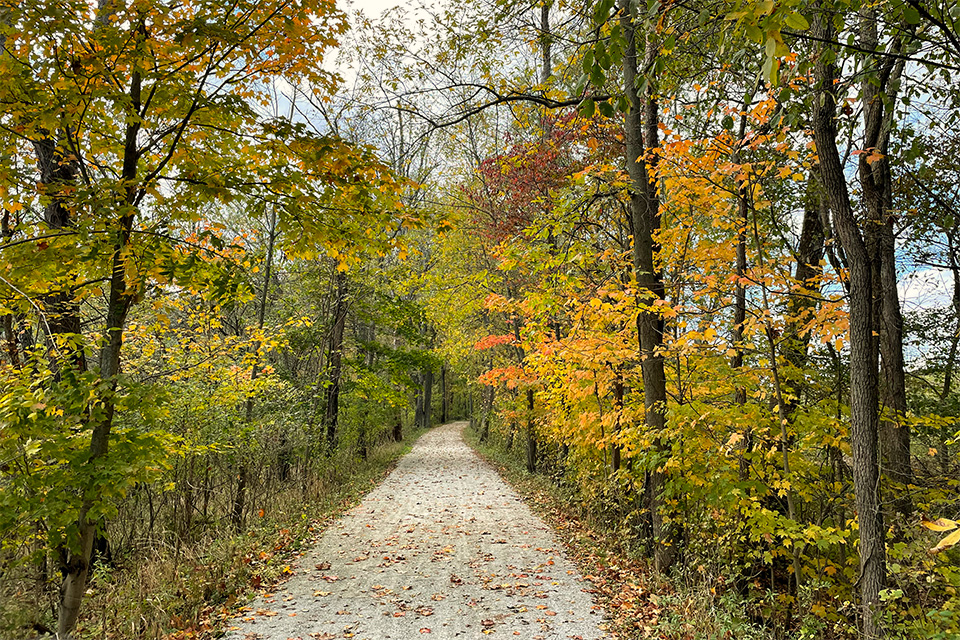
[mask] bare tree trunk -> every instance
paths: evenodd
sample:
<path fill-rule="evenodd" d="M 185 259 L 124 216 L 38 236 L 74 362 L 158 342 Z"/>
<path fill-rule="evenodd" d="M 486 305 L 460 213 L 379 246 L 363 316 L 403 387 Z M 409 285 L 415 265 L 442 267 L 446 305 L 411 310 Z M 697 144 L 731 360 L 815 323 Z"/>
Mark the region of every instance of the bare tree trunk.
<path fill-rule="evenodd" d="M 17 369 L 21 367 L 18 344 L 14 329 L 14 315 L 11 313 L 3 315 L 2 319 L 4 336 L 7 354 L 13 367 Z M 11 226 L 10 212 L 4 208 L 2 219 L 0 222 L 0 245 L 8 243 L 12 239 L 14 232 Z"/>
<path fill-rule="evenodd" d="M 655 180 L 647 166 L 655 164 L 656 156 L 648 154 L 658 148 L 659 109 L 651 73 L 659 48 L 654 31 L 639 34 L 632 17 L 631 1 L 621 0 L 620 25 L 627 43 L 623 65 L 624 87 L 629 104 L 625 125 L 627 171 L 631 181 L 630 194 L 630 211 L 633 236 L 633 263 L 643 308 L 649 308 L 664 297 L 665 289 L 656 258 L 660 248 L 656 235 L 660 227 L 659 199 Z M 663 357 L 659 349 L 663 342 L 663 319 L 655 311 L 641 311 L 637 320 L 644 390 L 645 424 L 661 457 L 669 455 L 669 446 L 663 438 L 666 421 L 666 381 Z M 662 495 L 666 482 L 665 466 L 659 461 L 650 472 L 650 504 L 654 541 L 654 564 L 659 571 L 666 571 L 671 567 L 675 558 L 674 529 L 670 523 Z M 642 37 L 644 44 L 643 72 L 646 82 L 646 90 L 642 96 L 638 91 L 639 74 L 637 42 Z"/>
<path fill-rule="evenodd" d="M 337 444 L 338 433 L 339 401 L 341 386 L 343 350 L 344 346 L 344 332 L 348 308 L 348 284 L 346 274 L 335 267 L 334 283 L 335 293 L 335 300 L 333 320 L 328 342 L 328 376 L 325 399 L 324 427 L 326 434 L 327 445 L 330 452 L 334 450 Z"/>
<path fill-rule="evenodd" d="M 393 424 L 392 435 L 395 442 L 401 442 L 403 439 L 403 434 L 401 412 L 397 410 L 394 420 Z"/>
<path fill-rule="evenodd" d="M 875 313 L 874 330 L 880 334 L 881 371 L 883 375 L 882 402 L 886 410 L 881 416 L 879 437 L 884 469 L 890 479 L 902 486 L 893 488 L 892 502 L 896 511 L 908 520 L 912 517 L 913 505 L 907 486 L 913 482 L 910 454 L 910 432 L 905 420 L 907 408 L 905 386 L 905 368 L 903 352 L 903 321 L 897 290 L 896 255 L 892 208 L 892 182 L 888 155 L 893 103 L 897 97 L 899 81 L 903 71 L 903 61 L 886 60 L 878 64 L 875 58 L 866 57 L 866 78 L 862 83 L 864 136 L 863 149 L 878 152 L 879 157 L 861 153 L 858 165 L 863 201 L 869 221 L 866 236 L 874 266 L 873 278 Z M 864 6 L 860 11 L 860 44 L 865 50 L 874 51 L 878 45 L 876 7 Z"/>
<path fill-rule="evenodd" d="M 441 385 L 441 424 L 446 424 L 448 420 L 449 406 L 448 407 L 449 400 L 448 379 L 448 371 L 445 362 L 441 367 L 440 381 Z"/>
<path fill-rule="evenodd" d="M 64 190 L 75 183 L 79 172 L 77 160 L 67 157 L 69 146 L 65 140 L 55 138 L 51 135 L 33 143 L 40 173 L 40 180 L 44 194 L 50 198 L 44 210 L 44 220 L 51 230 L 60 230 L 74 226 Z M 78 335 L 82 332 L 79 304 L 70 288 L 65 286 L 43 296 L 44 317 L 41 325 L 46 332 L 46 339 L 51 353 L 59 353 L 56 336 L 69 335 Z M 52 365 L 56 371 L 67 362 L 81 371 L 86 370 L 87 366 L 83 348 L 73 348 L 67 355 L 64 363 L 55 356 Z"/>
<path fill-rule="evenodd" d="M 847 183 L 837 146 L 835 68 L 821 49 L 815 69 L 818 91 L 812 121 L 817 148 L 822 185 L 830 206 L 847 261 L 849 277 L 850 409 L 850 434 L 855 496 L 859 528 L 861 615 L 862 633 L 867 640 L 873 640 L 884 635 L 878 617 L 881 590 L 885 583 L 885 534 L 879 494 L 877 345 L 874 339 L 872 261 L 849 200 Z M 813 32 L 820 42 L 833 42 L 835 37 L 831 21 L 819 6 Z"/>
<path fill-rule="evenodd" d="M 434 382 L 434 372 L 432 368 L 427 368 L 423 374 L 423 388 L 422 395 L 423 399 L 422 428 L 429 429 L 432 425 L 432 398 Z"/>
<path fill-rule="evenodd" d="M 541 65 L 540 84 L 546 84 L 552 74 L 552 38 L 549 20 L 550 6 L 549 1 L 545 0 L 541 6 L 541 24 L 540 22 L 541 54 L 542 58 Z"/>
<path fill-rule="evenodd" d="M 526 394 L 527 411 L 525 432 L 526 440 L 525 452 L 526 456 L 526 467 L 528 472 L 533 473 L 536 471 L 538 459 L 538 446 L 534 424 L 534 418 L 535 396 L 533 389 L 527 389 Z"/>
<path fill-rule="evenodd" d="M 419 380 L 419 385 L 416 392 L 415 403 L 415 407 L 414 424 L 416 429 L 422 429 L 425 422 L 424 417 L 424 410 L 425 392 L 423 384 L 423 379 L 424 375 L 422 371 L 419 375 L 415 376 L 415 380 Z"/>
<path fill-rule="evenodd" d="M 481 442 L 486 441 L 489 437 L 489 427 L 495 395 L 495 387 L 489 386 L 484 388 L 484 394 L 483 405 L 481 411 L 480 436 Z"/>
<path fill-rule="evenodd" d="M 618 437 L 622 427 L 622 416 L 624 404 L 624 392 L 625 390 L 622 369 L 617 367 L 613 383 L 615 420 L 614 425 L 614 438 Z M 611 471 L 615 473 L 621 469 L 621 448 L 618 442 L 614 442 L 610 447 L 611 459 L 610 465 Z"/>
<path fill-rule="evenodd" d="M 747 265 L 746 248 L 746 234 L 749 212 L 749 185 L 746 180 L 738 187 L 737 199 L 737 225 L 736 268 L 737 282 L 735 288 L 733 324 L 731 328 L 731 340 L 734 353 L 730 363 L 732 370 L 737 371 L 743 368 L 744 360 L 743 330 L 746 318 L 746 290 L 745 281 Z M 753 449 L 753 433 L 748 425 L 745 430 L 743 443 L 739 456 L 739 479 L 745 481 L 749 476 L 749 462 L 746 455 Z M 746 404 L 747 399 L 746 386 L 738 385 L 735 390 L 734 401 L 742 409 Z M 739 126 L 739 140 L 742 145 L 746 135 L 748 104 L 744 104 L 744 114 L 741 118 Z M 741 160 L 738 148 L 734 155 L 733 161 L 739 164 Z"/>

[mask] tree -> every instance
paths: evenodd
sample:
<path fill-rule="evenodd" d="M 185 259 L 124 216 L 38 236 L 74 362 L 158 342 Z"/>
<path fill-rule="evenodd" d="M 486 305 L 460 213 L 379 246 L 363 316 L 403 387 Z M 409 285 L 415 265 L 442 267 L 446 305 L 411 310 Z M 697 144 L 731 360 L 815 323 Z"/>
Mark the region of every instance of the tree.
<path fill-rule="evenodd" d="M 345 28 L 343 17 L 328 4 L 279 2 L 242 2 L 224 6 L 190 2 L 173 8 L 157 3 L 22 3 L 3 6 L 2 86 L 3 194 L 5 210 L 19 213 L 17 224 L 7 226 L 3 316 L 36 319 L 48 346 L 42 357 L 55 377 L 22 382 L 89 397 L 61 407 L 77 437 L 59 457 L 68 461 L 76 493 L 60 489 L 55 501 L 62 510 L 48 521 L 49 542 L 61 550 L 63 576 L 58 633 L 68 637 L 76 622 L 90 567 L 93 542 L 99 524 L 111 511 L 110 495 L 122 494 L 133 478 L 122 455 L 112 455 L 113 426 L 127 388 L 121 365 L 127 315 L 148 290 L 169 285 L 208 288 L 216 298 L 235 296 L 239 284 L 220 255 L 225 243 L 210 231 L 202 231 L 200 244 L 184 241 L 190 228 L 203 224 L 203 204 L 243 197 L 272 203 L 287 241 L 314 251 L 325 246 L 344 252 L 357 243 L 350 235 L 368 226 L 367 204 L 393 188 L 371 157 L 330 137 L 313 135 L 288 120 L 267 120 L 256 109 L 269 98 L 268 85 L 282 75 L 301 77 L 323 92 L 333 86 L 330 75 L 316 71 L 318 58 Z M 336 222 L 325 213 L 336 210 Z"/>

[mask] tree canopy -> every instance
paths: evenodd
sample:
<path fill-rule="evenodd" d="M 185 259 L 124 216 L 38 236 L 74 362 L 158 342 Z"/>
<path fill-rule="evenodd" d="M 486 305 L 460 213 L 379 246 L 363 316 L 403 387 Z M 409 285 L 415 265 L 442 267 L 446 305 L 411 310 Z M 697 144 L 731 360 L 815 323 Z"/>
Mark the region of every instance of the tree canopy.
<path fill-rule="evenodd" d="M 480 441 L 518 458 L 529 473 L 546 477 L 675 589 L 673 599 L 712 613 L 661 621 L 662 637 L 951 637 L 958 632 L 958 347 L 960 340 L 957 167 L 960 49 L 957 3 L 922 0 L 726 0 L 704 3 L 598 0 L 585 4 L 468 0 L 392 9 L 378 18 L 313 0 L 217 3 L 0 1 L 0 319 L 0 537 L 1 624 L 92 637 L 109 626 L 83 605 L 85 593 L 109 592 L 104 550 L 129 558 L 235 539 L 319 496 L 337 468 L 439 421 L 469 417 Z M 197 616 L 187 605 L 174 617 L 129 610 L 137 638 L 194 632 Z M 229 579 L 260 584 L 253 556 L 242 555 Z M 199 598 L 226 602 L 238 594 L 225 578 Z"/>

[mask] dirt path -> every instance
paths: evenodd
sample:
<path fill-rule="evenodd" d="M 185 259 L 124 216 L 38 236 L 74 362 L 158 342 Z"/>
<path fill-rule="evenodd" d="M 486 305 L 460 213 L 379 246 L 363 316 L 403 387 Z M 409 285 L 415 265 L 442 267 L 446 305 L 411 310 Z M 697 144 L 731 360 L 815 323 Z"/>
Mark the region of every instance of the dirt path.
<path fill-rule="evenodd" d="M 324 533 L 316 546 L 294 565 L 294 575 L 273 594 L 253 601 L 225 638 L 229 640 L 266 640 L 354 638 L 360 640 L 516 637 L 529 640 L 603 637 L 601 612 L 595 608 L 575 567 L 564 558 L 548 527 L 523 504 L 517 494 L 461 440 L 462 422 L 441 426 L 424 435 L 384 482 Z"/>

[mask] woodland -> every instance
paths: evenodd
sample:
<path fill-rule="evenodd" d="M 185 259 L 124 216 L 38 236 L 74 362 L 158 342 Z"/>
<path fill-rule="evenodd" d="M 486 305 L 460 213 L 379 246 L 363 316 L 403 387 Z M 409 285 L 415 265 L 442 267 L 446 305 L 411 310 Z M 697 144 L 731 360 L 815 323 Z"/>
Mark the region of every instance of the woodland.
<path fill-rule="evenodd" d="M 552 487 L 571 511 L 643 567 L 663 592 L 660 621 L 619 637 L 706 638 L 960 638 L 960 388 L 960 121 L 960 5 L 954 0 L 543 0 L 460 0 L 399 6 L 376 17 L 327 0 L 21 0 L 0 0 L 0 638 L 48 633 L 64 638 L 209 638 L 243 595 L 283 573 L 285 554 L 378 477 L 410 440 L 433 424 L 468 418 L 477 441 Z"/>

